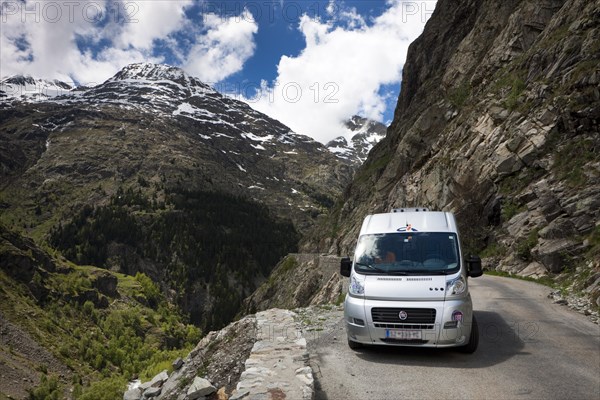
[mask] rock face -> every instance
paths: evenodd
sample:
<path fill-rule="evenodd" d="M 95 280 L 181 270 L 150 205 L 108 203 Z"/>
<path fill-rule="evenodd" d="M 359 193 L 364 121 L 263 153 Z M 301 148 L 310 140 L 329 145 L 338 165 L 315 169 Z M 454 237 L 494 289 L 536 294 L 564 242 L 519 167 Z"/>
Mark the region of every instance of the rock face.
<path fill-rule="evenodd" d="M 366 214 L 389 211 L 392 207 L 419 206 L 452 211 L 457 215 L 466 249 L 488 257 L 488 266 L 508 271 L 552 275 L 563 273 L 567 279 L 578 280 L 582 273 L 568 274 L 583 265 L 583 276 L 592 275 L 599 268 L 584 261 L 597 259 L 599 254 L 600 178 L 600 67 L 598 40 L 600 33 L 600 2 L 579 0 L 521 1 L 501 2 L 464 0 L 460 1 L 440 0 L 422 35 L 411 45 L 403 72 L 402 89 L 393 121 L 384 140 L 375 146 L 329 219 L 305 240 L 304 250 L 347 254 L 352 251 L 362 220 Z M 579 282 L 581 291 L 586 282 Z"/>
<path fill-rule="evenodd" d="M 256 317 L 252 315 L 230 324 L 221 330 L 211 332 L 202 339 L 183 361 L 183 366 L 172 373 L 162 387 L 162 391 L 159 398 L 167 400 L 177 400 L 182 394 L 186 396 L 195 379 L 198 376 L 207 380 L 216 388 L 225 388 L 226 392 L 231 393 L 234 389 L 244 369 L 244 362 L 250 355 L 253 346 L 257 339 Z"/>
<path fill-rule="evenodd" d="M 346 127 L 349 132 L 349 138 L 341 136 L 327 143 L 326 147 L 340 159 L 355 167 L 360 166 L 367 158 L 368 154 L 375 144 L 382 140 L 386 134 L 387 127 L 382 123 L 358 116 L 353 116 L 350 120 L 346 122 Z"/>
<path fill-rule="evenodd" d="M 288 254 L 273 271 L 269 279 L 244 301 L 244 311 L 248 313 L 275 308 L 283 308 L 292 309 L 312 305 L 338 303 L 343 299 L 344 285 L 348 281 L 339 275 L 340 257 L 330 256 L 323 256 L 319 254 Z"/>

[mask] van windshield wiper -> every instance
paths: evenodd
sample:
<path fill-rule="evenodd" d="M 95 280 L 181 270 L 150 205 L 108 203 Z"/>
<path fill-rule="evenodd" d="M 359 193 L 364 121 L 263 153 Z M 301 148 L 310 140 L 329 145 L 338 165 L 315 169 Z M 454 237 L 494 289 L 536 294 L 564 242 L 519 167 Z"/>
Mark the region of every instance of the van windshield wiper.
<path fill-rule="evenodd" d="M 386 271 L 380 268 L 374 266 L 370 264 L 368 264 L 356 262 L 355 265 L 358 266 L 367 268 L 373 271 L 382 273 L 386 273 L 389 271 Z"/>

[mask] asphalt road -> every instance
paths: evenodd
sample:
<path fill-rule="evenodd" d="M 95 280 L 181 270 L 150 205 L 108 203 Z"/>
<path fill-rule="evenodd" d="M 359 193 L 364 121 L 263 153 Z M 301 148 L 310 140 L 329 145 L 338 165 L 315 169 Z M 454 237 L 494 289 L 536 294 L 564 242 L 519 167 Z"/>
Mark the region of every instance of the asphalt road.
<path fill-rule="evenodd" d="M 427 399 L 600 399 L 600 326 L 589 321 L 586 317 L 552 302 L 547 296 L 549 288 L 529 282 L 492 276 L 468 280 L 481 333 L 479 348 L 474 354 L 467 355 L 448 349 L 435 349 L 373 346 L 357 351 L 348 348 L 343 324 L 339 312 L 335 317 L 340 323 L 332 324 L 309 342 L 311 362 L 316 378 L 316 399 L 342 400 Z"/>

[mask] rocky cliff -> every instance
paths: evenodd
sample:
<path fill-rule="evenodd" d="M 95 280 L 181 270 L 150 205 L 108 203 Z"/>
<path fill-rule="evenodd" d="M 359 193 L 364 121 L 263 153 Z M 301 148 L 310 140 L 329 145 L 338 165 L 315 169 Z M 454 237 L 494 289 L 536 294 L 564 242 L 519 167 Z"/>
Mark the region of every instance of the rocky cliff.
<path fill-rule="evenodd" d="M 293 309 L 312 305 L 335 304 L 341 304 L 347 289 L 347 281 L 339 274 L 341 257 L 337 257 L 318 254 L 289 254 L 280 261 L 269 277 L 254 293 L 244 300 L 243 312 L 250 313 L 275 308 Z"/>
<path fill-rule="evenodd" d="M 304 241 L 304 249 L 342 254 L 351 253 L 364 215 L 401 206 L 424 206 L 456 212 L 467 251 L 481 252 L 490 268 L 536 277 L 548 276 L 568 291 L 585 293 L 593 303 L 600 305 L 600 126 L 600 2 L 581 0 L 514 1 L 502 2 L 479 0 L 440 0 L 422 35 L 410 46 L 394 120 L 388 130 L 386 138 L 375 147 L 327 221 Z"/>

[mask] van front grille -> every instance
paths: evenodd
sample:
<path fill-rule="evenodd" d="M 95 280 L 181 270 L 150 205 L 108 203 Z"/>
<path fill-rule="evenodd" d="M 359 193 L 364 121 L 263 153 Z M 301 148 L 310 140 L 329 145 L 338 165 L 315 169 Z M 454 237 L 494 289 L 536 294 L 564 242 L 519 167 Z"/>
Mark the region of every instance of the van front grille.
<path fill-rule="evenodd" d="M 408 324 L 420 325 L 427 324 L 434 324 L 436 316 L 436 309 L 406 308 L 372 308 L 371 313 L 372 319 L 374 323 L 385 323 Z M 401 311 L 406 314 L 406 318 L 401 320 L 400 316 Z"/>
<path fill-rule="evenodd" d="M 379 328 L 391 329 L 420 330 L 433 330 L 435 325 L 431 324 L 403 324 L 381 323 L 374 323 L 374 327 Z"/>

